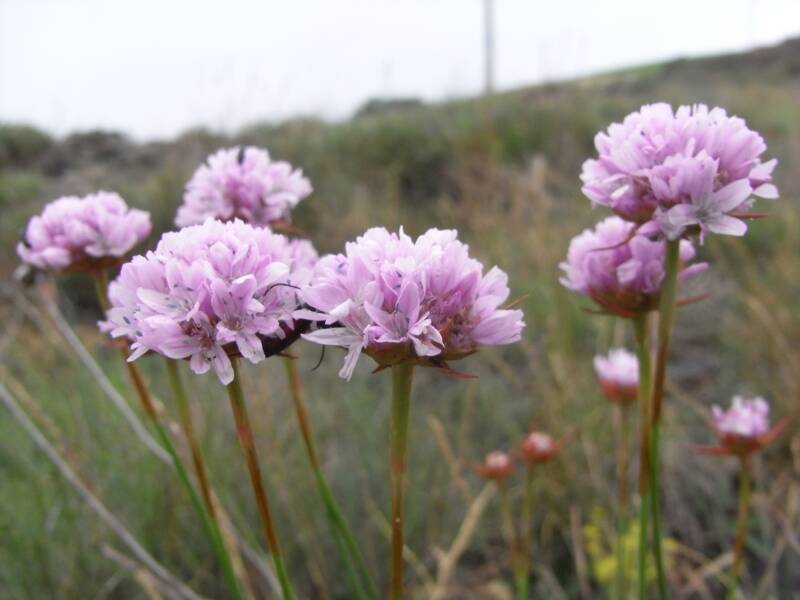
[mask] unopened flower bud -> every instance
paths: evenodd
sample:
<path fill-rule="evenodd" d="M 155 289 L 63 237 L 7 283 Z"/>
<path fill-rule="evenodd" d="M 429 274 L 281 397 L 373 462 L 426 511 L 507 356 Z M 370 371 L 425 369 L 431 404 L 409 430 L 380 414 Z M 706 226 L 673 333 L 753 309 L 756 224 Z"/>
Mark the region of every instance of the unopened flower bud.
<path fill-rule="evenodd" d="M 526 462 L 530 464 L 540 464 L 548 462 L 554 458 L 560 450 L 560 444 L 553 439 L 550 435 L 539 431 L 535 431 L 528 434 L 520 446 L 521 455 Z"/>
<path fill-rule="evenodd" d="M 497 481 L 502 481 L 512 473 L 513 469 L 513 464 L 510 454 L 500 451 L 494 451 L 487 454 L 483 462 L 475 467 L 479 475 L 486 479 Z"/>

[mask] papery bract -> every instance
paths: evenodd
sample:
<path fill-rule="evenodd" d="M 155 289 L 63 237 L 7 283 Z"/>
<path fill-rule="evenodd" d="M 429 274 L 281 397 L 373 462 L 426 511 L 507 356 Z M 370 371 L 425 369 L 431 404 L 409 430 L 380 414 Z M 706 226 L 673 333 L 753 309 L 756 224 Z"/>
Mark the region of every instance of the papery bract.
<path fill-rule="evenodd" d="M 203 373 L 213 368 L 222 383 L 227 384 L 234 378 L 230 355 L 239 355 L 256 364 L 265 358 L 264 345 L 266 340 L 283 340 L 292 332 L 295 322 L 292 314 L 297 308 L 297 287 L 308 281 L 315 253 L 308 242 L 291 242 L 284 236 L 234 220 L 228 223 L 210 220 L 202 224 L 165 234 L 154 251 L 135 257 L 123 266 L 119 276 L 108 288 L 112 308 L 107 312 L 108 321 L 100 326 L 114 337 L 126 337 L 131 340 L 132 360 L 151 350 L 174 359 L 189 359 L 193 372 Z"/>
<path fill-rule="evenodd" d="M 500 308 L 509 296 L 506 274 L 495 267 L 484 275 L 481 263 L 469 257 L 467 246 L 458 241 L 455 230 L 431 229 L 414 241 L 402 231 L 391 233 L 382 228 L 374 228 L 346 246 L 345 254 L 324 257 L 319 261 L 311 284 L 303 290 L 301 297 L 312 310 L 299 311 L 298 317 L 320 321 L 323 327 L 304 336 L 315 343 L 345 347 L 348 351 L 340 376 L 349 379 L 362 351 L 370 355 L 382 367 L 409 361 L 423 365 L 447 368 L 446 361 L 468 355 L 481 346 L 507 344 L 519 340 L 524 323 L 521 311 Z"/>
<path fill-rule="evenodd" d="M 267 151 L 252 146 L 222 149 L 208 157 L 207 162 L 200 166 L 187 184 L 183 204 L 178 211 L 175 222 L 179 227 L 201 223 L 210 218 L 226 221 L 236 218 L 253 225 L 264 226 L 290 221 L 290 211 L 312 192 L 312 186 L 300 169 L 295 169 L 286 161 L 273 161 Z"/>
<path fill-rule="evenodd" d="M 559 265 L 564 274 L 560 280 L 565 287 L 589 297 L 605 311 L 625 317 L 631 317 L 653 310 L 657 307 L 661 287 L 664 277 L 664 256 L 666 244 L 663 240 L 635 231 L 635 225 L 617 217 L 608 217 L 597 224 L 594 229 L 588 229 L 571 240 L 566 260 Z M 704 263 L 688 264 L 695 258 L 694 246 L 687 239 L 680 242 L 680 255 L 682 266 L 679 278 L 684 280 L 701 272 L 708 266 Z"/>
<path fill-rule="evenodd" d="M 42 270 L 93 271 L 115 265 L 137 244 L 147 237 L 151 229 L 150 217 L 147 212 L 130 208 L 117 193 L 100 191 L 83 197 L 69 196 L 60 198 L 47 204 L 41 214 L 31 218 L 27 226 L 22 240 L 17 247 L 17 254 L 26 263 Z"/>

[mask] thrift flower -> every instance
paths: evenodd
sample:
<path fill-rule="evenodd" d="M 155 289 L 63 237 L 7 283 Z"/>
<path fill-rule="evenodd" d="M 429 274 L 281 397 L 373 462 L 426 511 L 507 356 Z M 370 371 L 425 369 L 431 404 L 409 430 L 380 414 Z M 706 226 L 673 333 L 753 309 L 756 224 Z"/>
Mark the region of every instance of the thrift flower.
<path fill-rule="evenodd" d="M 665 242 L 636 229 L 634 225 L 618 217 L 608 217 L 597 224 L 594 229 L 588 229 L 574 238 L 570 243 L 566 260 L 559 265 L 564 274 L 559 281 L 567 288 L 589 297 L 606 312 L 625 317 L 631 317 L 657 308 L 661 286 L 664 276 L 664 262 Z M 687 240 L 682 240 L 680 246 L 680 256 L 683 266 L 678 278 L 685 280 L 700 273 L 708 267 L 706 263 L 688 264 L 695 258 L 694 246 Z"/>
<path fill-rule="evenodd" d="M 28 223 L 22 240 L 17 247 L 17 253 L 24 262 L 38 269 L 60 271 L 93 271 L 118 264 L 125 255 L 148 235 L 151 229 L 150 218 L 147 212 L 130 208 L 117 193 L 100 191 L 80 198 L 73 196 L 59 198 L 47 204 L 41 214 L 33 217 Z"/>
<path fill-rule="evenodd" d="M 769 406 L 763 398 L 759 397 L 751 399 L 745 399 L 740 396 L 734 396 L 731 407 L 726 411 L 716 405 L 712 407 L 712 411 L 715 427 L 721 435 L 731 435 L 746 438 L 755 438 L 767 432 L 769 428 Z"/>
<path fill-rule="evenodd" d="M 638 366 L 638 360 L 635 355 L 622 348 L 611 349 L 607 356 L 595 356 L 594 361 L 594 367 L 603 392 L 609 400 L 625 405 L 632 403 L 637 399 L 639 381 Z"/>
<path fill-rule="evenodd" d="M 407 362 L 449 370 L 446 360 L 461 358 L 472 353 L 480 346 L 508 344 L 519 340 L 524 323 L 521 311 L 500 308 L 509 296 L 506 274 L 495 267 L 485 274 L 481 263 L 469 257 L 467 246 L 457 240 L 457 231 L 432 229 L 414 240 L 402 231 L 391 233 L 383 228 L 373 228 L 346 246 L 345 253 L 320 258 L 311 284 L 302 290 L 301 298 L 311 308 L 297 312 L 296 317 L 321 322 L 320 328 L 303 336 L 308 340 L 325 345 L 338 346 L 349 349 L 339 376 L 349 379 L 362 352 L 368 354 L 382 367 Z"/>
<path fill-rule="evenodd" d="M 777 160 L 761 161 L 767 146 L 761 136 L 748 128 L 742 119 L 728 115 L 723 108 L 709 109 L 706 105 L 682 106 L 674 111 L 670 105 L 662 103 L 644 106 L 595 137 L 598 158 L 585 161 L 582 174 L 583 191 L 593 204 L 606 206 L 625 219 L 640 224 L 653 220 L 671 240 L 694 231 L 742 235 L 747 227 L 738 217 L 747 217 L 753 197 L 778 198 L 778 190 L 771 180 Z"/>
<path fill-rule="evenodd" d="M 533 431 L 527 435 L 520 446 L 520 452 L 524 461 L 530 465 L 541 464 L 548 462 L 557 456 L 565 442 L 563 440 L 559 442 L 555 441 L 551 436 L 543 432 L 537 431 Z"/>
<path fill-rule="evenodd" d="M 769 420 L 769 405 L 761 396 L 749 399 L 734 395 L 730 408 L 727 411 L 716 405 L 712 407 L 712 415 L 715 429 L 720 439 L 720 446 L 708 447 L 696 447 L 695 450 L 703 453 L 729 455 L 746 456 L 755 451 L 762 449 L 774 441 L 788 425 L 788 418 L 784 419 L 770 429 Z"/>
<path fill-rule="evenodd" d="M 203 223 L 208 217 L 226 221 L 237 218 L 256 226 L 269 226 L 290 221 L 290 211 L 302 200 L 311 194 L 312 186 L 300 169 L 295 169 L 286 161 L 273 161 L 267 151 L 252 146 L 222 149 L 208 157 L 207 162 L 200 166 L 187 184 L 183 204 L 178 211 L 175 222 L 178 227 Z"/>
<path fill-rule="evenodd" d="M 501 451 L 494 451 L 489 453 L 481 464 L 475 467 L 478 474 L 483 478 L 496 481 L 501 481 L 508 477 L 513 471 L 513 463 L 510 455 Z"/>
<path fill-rule="evenodd" d="M 174 359 L 189 359 L 192 370 L 199 374 L 213 368 L 221 382 L 227 385 L 234 378 L 230 355 L 240 355 L 254 364 L 264 360 L 270 343 L 291 342 L 297 326 L 291 314 L 297 309 L 296 288 L 309 280 L 313 250 L 307 242 L 291 242 L 284 236 L 234 220 L 227 223 L 209 220 L 203 224 L 164 234 L 155 250 L 134 258 L 123 266 L 119 276 L 108 288 L 112 308 L 107 312 L 108 321 L 100 326 L 114 337 L 127 337 L 132 341 L 130 361 L 151 350 Z"/>

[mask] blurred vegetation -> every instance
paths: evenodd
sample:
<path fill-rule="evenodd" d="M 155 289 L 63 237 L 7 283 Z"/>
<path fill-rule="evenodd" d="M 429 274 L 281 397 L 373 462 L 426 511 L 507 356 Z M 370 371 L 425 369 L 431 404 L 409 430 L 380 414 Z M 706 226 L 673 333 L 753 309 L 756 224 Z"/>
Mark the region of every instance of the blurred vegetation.
<path fill-rule="evenodd" d="M 799 415 L 800 323 L 794 312 L 800 293 L 800 239 L 796 203 L 800 180 L 800 40 L 746 54 L 645 66 L 582 80 L 433 105 L 373 106 L 348 122 L 330 124 L 310 118 L 250 126 L 232 136 L 196 129 L 169 143 L 136 144 L 118 134 L 95 132 L 57 140 L 28 127 L 0 126 L 0 276 L 7 278 L 17 263 L 12 249 L 26 219 L 54 196 L 103 188 L 118 190 L 133 205 L 151 210 L 157 234 L 169 229 L 186 180 L 208 153 L 220 146 L 245 143 L 268 147 L 272 155 L 302 167 L 314 183 L 316 193 L 296 210 L 296 221 L 323 252 L 333 251 L 371 225 L 403 226 L 414 235 L 431 226 L 457 228 L 478 258 L 508 270 L 514 295 L 522 297 L 528 326 L 522 343 L 466 359 L 458 368 L 481 376 L 476 382 L 453 381 L 433 372 L 419 372 L 413 409 L 407 540 L 416 557 L 409 575 L 420 597 L 437 571 L 437 550 L 449 547 L 480 484 L 469 467 L 492 448 L 513 449 L 532 422 L 558 436 L 576 430 L 579 435 L 558 461 L 537 471 L 534 529 L 535 598 L 599 597 L 601 585 L 592 575 L 603 571 L 602 535 L 611 536 L 614 495 L 614 428 L 611 408 L 598 396 L 591 365 L 592 354 L 631 340 L 625 323 L 582 313 L 584 302 L 558 286 L 558 267 L 571 237 L 600 217 L 580 193 L 580 164 L 593 153 L 593 134 L 644 103 L 657 101 L 722 105 L 761 132 L 781 164 L 776 172 L 783 199 L 760 205 L 773 217 L 754 223 L 744 240 L 713 238 L 700 251 L 713 267 L 687 294 L 710 292 L 709 300 L 680 310 L 665 419 L 665 509 L 676 598 L 718 598 L 724 567 L 714 562 L 730 548 L 735 507 L 735 464 L 690 453 L 689 445 L 711 440 L 706 409 L 738 392 L 763 394 L 771 400 L 775 415 Z M 211 597 L 225 597 L 212 554 L 179 487 L 168 470 L 147 454 L 77 360 L 46 321 L 23 318 L 23 306 L 9 300 L 0 306 L 0 379 L 59 434 L 64 452 L 97 492 L 155 555 L 194 588 Z M 132 578 L 98 550 L 117 541 L 61 480 L 13 422 L 0 418 L 0 598 L 132 598 L 144 595 Z M 350 384 L 335 378 L 341 356 L 330 351 L 319 371 L 311 373 L 319 348 L 296 344 L 326 472 L 378 575 L 386 576 L 387 542 L 382 528 L 387 508 L 387 376 L 371 376 L 365 360 Z M 260 450 L 292 571 L 305 598 L 347 598 L 295 425 L 279 364 L 245 371 Z M 800 513 L 800 436 L 785 437 L 755 465 L 758 488 L 745 584 L 749 598 L 789 598 L 800 586 L 800 555 L 796 535 Z M 258 547 L 257 522 L 222 389 L 211 376 L 190 381 L 214 485 L 245 538 Z M 451 598 L 506 598 L 509 567 L 495 510 L 488 510 L 447 589 Z M 87 282 L 76 276 L 62 282 L 62 306 L 115 382 L 135 404 L 115 355 L 92 326 L 98 315 Z M 171 414 L 175 414 L 158 359 L 142 359 L 146 373 Z M 522 490 L 516 479 L 511 491 L 516 499 Z M 449 444 L 457 462 L 441 450 Z"/>

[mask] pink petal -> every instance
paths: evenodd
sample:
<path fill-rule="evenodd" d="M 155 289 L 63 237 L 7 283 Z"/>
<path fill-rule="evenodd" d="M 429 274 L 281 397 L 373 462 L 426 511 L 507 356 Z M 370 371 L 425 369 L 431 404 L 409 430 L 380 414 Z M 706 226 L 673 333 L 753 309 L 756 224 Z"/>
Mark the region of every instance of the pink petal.
<path fill-rule="evenodd" d="M 713 204 L 715 209 L 725 213 L 732 211 L 742 204 L 752 195 L 753 191 L 749 183 L 746 179 L 740 179 L 729 184 L 719 190 L 713 194 Z"/>

